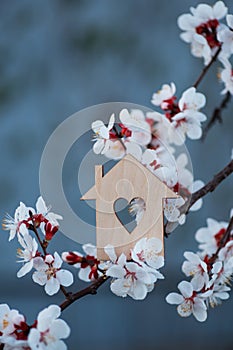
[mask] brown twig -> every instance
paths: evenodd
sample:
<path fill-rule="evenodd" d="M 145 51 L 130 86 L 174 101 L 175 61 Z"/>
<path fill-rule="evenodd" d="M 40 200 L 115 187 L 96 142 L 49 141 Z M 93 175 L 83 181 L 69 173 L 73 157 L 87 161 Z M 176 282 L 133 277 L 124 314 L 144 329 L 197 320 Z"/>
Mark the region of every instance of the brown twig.
<path fill-rule="evenodd" d="M 203 130 L 202 140 L 203 142 L 207 135 L 207 134 L 213 125 L 217 122 L 222 123 L 222 110 L 225 109 L 230 101 L 231 97 L 231 93 L 227 92 L 219 107 L 215 108 L 215 109 L 212 116 L 206 125 Z"/>
<path fill-rule="evenodd" d="M 109 278 L 110 277 L 104 276 L 99 277 L 99 278 L 86 288 L 75 293 L 70 293 L 68 298 L 60 304 L 60 307 L 62 311 L 64 310 L 73 303 L 77 300 L 87 295 L 93 295 L 97 294 L 97 292 L 98 288 L 106 282 Z"/>
<path fill-rule="evenodd" d="M 233 160 L 231 160 L 223 169 L 214 176 L 212 180 L 207 183 L 207 184 L 197 191 L 193 193 L 191 200 L 189 204 L 188 209 L 189 210 L 194 203 L 198 200 L 206 195 L 210 192 L 213 192 L 223 180 L 229 176 L 233 171 Z"/>
<path fill-rule="evenodd" d="M 40 245 L 43 251 L 44 255 L 48 254 L 47 253 L 46 247 L 44 245 L 39 235 L 35 222 L 33 215 L 31 211 L 29 211 L 29 213 L 32 223 L 32 225 L 30 226 L 32 230 L 35 234 Z"/>
<path fill-rule="evenodd" d="M 197 88 L 200 83 L 211 66 L 215 61 L 217 58 L 221 50 L 221 46 L 219 46 L 219 47 L 215 54 L 212 58 L 208 65 L 206 66 L 205 66 L 200 75 L 196 81 L 193 85 L 193 87 Z"/>
<path fill-rule="evenodd" d="M 120 136 L 118 131 L 115 125 L 114 125 L 112 129 L 113 129 L 116 134 L 116 135 L 118 138 L 118 139 L 123 147 L 125 151 L 126 149 L 126 147 L 122 140 L 121 136 Z"/>

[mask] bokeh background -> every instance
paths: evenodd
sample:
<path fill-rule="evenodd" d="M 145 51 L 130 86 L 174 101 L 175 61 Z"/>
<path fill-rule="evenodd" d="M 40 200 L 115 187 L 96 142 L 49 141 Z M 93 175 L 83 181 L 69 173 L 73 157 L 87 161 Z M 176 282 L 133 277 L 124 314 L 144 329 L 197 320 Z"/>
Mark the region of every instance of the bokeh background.
<path fill-rule="evenodd" d="M 151 107 L 150 100 L 153 91 L 158 90 L 163 83 L 176 82 L 178 94 L 194 83 L 202 68 L 202 61 L 192 57 L 188 46 L 180 40 L 176 19 L 181 13 L 188 12 L 190 6 L 196 6 L 198 2 L 187 0 L 174 1 L 136 0 L 117 1 L 65 0 L 20 0 L 0 0 L 0 114 L 1 184 L 0 211 L 2 218 L 6 212 L 13 214 L 20 200 L 32 206 L 39 194 L 39 181 L 38 174 L 41 154 L 48 138 L 55 128 L 70 115 L 81 109 L 96 104 L 113 101 L 127 101 Z M 137 349 L 212 349 L 232 349 L 233 297 L 214 310 L 210 310 L 208 319 L 203 325 L 192 318 L 183 319 L 178 316 L 174 307 L 166 304 L 165 297 L 170 291 L 175 290 L 178 282 L 183 278 L 180 268 L 185 250 L 197 250 L 194 234 L 199 227 L 204 226 L 207 216 L 227 221 L 232 203 L 232 179 L 228 178 L 214 193 L 206 197 L 201 211 L 188 215 L 187 223 L 175 231 L 166 242 L 166 265 L 163 271 L 166 277 L 144 301 L 140 302 L 116 297 L 110 292 L 107 284 L 100 289 L 97 296 L 89 296 L 73 305 L 62 314 L 71 327 L 72 333 L 67 342 L 69 349 Z M 27 315 L 28 321 L 32 322 L 40 310 L 49 304 L 62 302 L 62 294 L 49 299 L 40 286 L 33 284 L 29 275 L 18 281 L 15 275 L 19 267 L 15 262 L 17 242 L 8 243 L 8 234 L 2 230 L 0 274 L 1 278 L 0 301 L 8 303 Z M 211 130 L 205 142 L 188 140 L 187 145 L 192 159 L 195 178 L 207 181 L 229 161 L 232 145 L 233 108 L 231 103 L 223 115 L 224 123 Z M 221 102 L 220 92 L 222 87 L 217 80 L 216 75 L 219 64 L 215 64 L 198 89 L 207 94 L 206 114 L 210 117 L 215 106 Z M 52 248 L 60 251 L 73 249 L 78 250 L 79 246 L 61 234 L 52 244 Z M 229 12 L 233 12 L 232 2 L 228 0 Z M 74 288 L 82 288 L 83 284 L 78 281 Z"/>

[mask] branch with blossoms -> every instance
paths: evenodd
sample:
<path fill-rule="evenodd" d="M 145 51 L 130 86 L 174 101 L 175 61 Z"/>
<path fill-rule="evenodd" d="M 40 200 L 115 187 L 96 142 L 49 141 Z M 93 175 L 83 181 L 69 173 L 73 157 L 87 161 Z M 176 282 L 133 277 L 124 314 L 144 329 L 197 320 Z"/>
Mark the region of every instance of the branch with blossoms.
<path fill-rule="evenodd" d="M 196 234 L 196 239 L 199 243 L 200 250 L 196 253 L 190 252 L 185 252 L 184 256 L 186 259 L 182 266 L 182 270 L 187 277 L 191 277 L 191 282 L 183 281 L 178 284 L 178 288 L 181 294 L 175 293 L 171 293 L 166 297 L 166 301 L 170 304 L 178 305 L 177 310 L 180 316 L 187 317 L 192 314 L 198 321 L 202 322 L 206 320 L 207 316 L 207 306 L 215 307 L 225 300 L 229 299 L 230 283 L 233 272 L 233 211 L 232 209 L 229 224 L 223 222 L 219 223 L 213 219 L 207 219 L 207 227 L 199 229 Z"/>
<path fill-rule="evenodd" d="M 227 14 L 228 10 L 223 1 L 217 1 L 212 7 L 206 4 L 200 4 L 195 8 L 190 9 L 191 13 L 181 15 L 178 19 L 178 25 L 182 31 L 181 38 L 191 46 L 191 53 L 196 57 L 204 59 L 204 67 L 194 85 L 184 90 L 180 97 L 176 96 L 176 83 L 163 84 L 160 90 L 152 94 L 151 103 L 157 109 L 146 113 L 139 109 L 122 109 L 117 117 L 112 113 L 107 126 L 101 119 L 92 123 L 94 138 L 93 150 L 95 154 L 104 154 L 108 159 L 119 160 L 129 153 L 133 156 L 172 190 L 179 195 L 177 199 L 164 199 L 164 213 L 166 220 L 167 235 L 178 225 L 184 224 L 187 213 L 201 208 L 205 196 L 216 189 L 233 171 L 233 159 L 206 184 L 199 180 L 195 180 L 189 168 L 188 155 L 184 152 L 177 152 L 178 148 L 183 145 L 186 139 L 199 140 L 221 116 L 222 109 L 226 108 L 233 92 L 233 80 L 230 59 L 233 52 L 233 15 Z M 130 251 L 128 260 L 125 254 L 117 255 L 113 246 L 109 245 L 104 248 L 108 261 L 98 261 L 96 247 L 91 244 L 84 244 L 81 252 L 74 250 L 66 252 L 50 252 L 50 242 L 57 237 L 62 216 L 52 212 L 40 196 L 34 208 L 26 206 L 22 201 L 15 211 L 14 217 L 6 216 L 3 223 L 4 229 L 9 230 L 9 241 L 17 239 L 20 247 L 16 252 L 21 265 L 16 277 L 20 278 L 32 272 L 32 280 L 41 286 L 47 295 L 52 296 L 60 292 L 65 298 L 59 306 L 52 304 L 40 312 L 32 324 L 28 324 L 24 315 L 4 304 L 0 304 L 0 348 L 6 350 L 67 349 L 64 341 L 70 334 L 69 326 L 60 318 L 61 312 L 78 300 L 88 295 L 95 295 L 97 291 L 105 282 L 110 280 L 110 290 L 117 296 L 143 300 L 159 280 L 165 278 L 159 270 L 165 265 L 162 253 L 163 242 L 156 238 L 141 238 Z M 233 212 L 231 211 L 229 222 L 219 222 L 213 219 L 207 219 L 207 227 L 201 228 L 195 234 L 199 247 L 197 252 L 185 252 L 182 270 L 191 281 L 182 281 L 178 285 L 181 294 L 171 292 L 166 298 L 168 303 L 178 305 L 177 310 L 180 316 L 186 317 L 192 315 L 201 322 L 206 320 L 208 306 L 214 307 L 229 298 L 230 287 L 229 283 L 233 273 Z M 222 68 L 219 78 L 224 87 L 221 93 L 225 97 L 203 130 L 203 123 L 208 119 L 202 110 L 206 104 L 206 96 L 196 89 L 209 71 L 214 62 L 220 62 Z M 141 198 L 133 198 L 130 204 L 130 213 L 136 216 L 136 222 L 139 226 L 145 210 L 145 201 Z M 72 269 L 78 269 L 78 278 L 90 284 L 86 288 L 76 291 L 69 290 L 74 281 Z M 63 269 L 62 264 L 66 264 L 69 269 Z M 224 18 L 226 23 L 221 23 Z"/>
<path fill-rule="evenodd" d="M 67 324 L 59 318 L 62 311 L 79 299 L 89 294 L 94 295 L 99 287 L 112 277 L 111 290 L 114 294 L 124 297 L 128 295 L 137 301 L 145 298 L 148 292 L 152 290 L 156 281 L 165 277 L 158 271 L 164 264 L 164 258 L 160 255 L 162 250 L 162 242 L 155 238 L 148 239 L 144 238 L 137 242 L 135 246 L 131 251 L 131 258 L 128 262 L 124 253 L 117 257 L 114 248 L 110 246 L 105 247 L 105 252 L 109 257 L 109 261 L 98 261 L 96 247 L 90 244 L 83 245 L 84 254 L 76 251 L 64 252 L 60 255 L 55 251 L 52 255 L 49 251 L 49 244 L 57 235 L 59 227 L 59 222 L 63 216 L 51 212 L 41 196 L 36 203 L 36 209 L 26 206 L 22 201 L 15 211 L 14 218 L 7 216 L 4 220 L 3 225 L 5 229 L 10 231 L 9 242 L 17 238 L 20 248 L 16 251 L 20 261 L 23 265 L 16 274 L 19 279 L 34 270 L 32 274 L 32 280 L 43 287 L 46 294 L 52 296 L 61 291 L 66 299 L 58 306 L 53 304 L 41 311 L 33 324 L 29 325 L 26 321 L 25 317 L 16 310 L 12 309 L 6 304 L 0 304 L 0 341 L 4 349 L 36 349 L 51 348 L 62 349 L 66 348 L 63 339 L 67 338 L 70 332 Z M 67 291 L 65 287 L 70 287 L 74 281 L 73 274 L 68 270 L 62 268 L 63 261 L 79 271 L 78 276 L 80 280 L 92 283 L 86 288 L 76 292 Z"/>

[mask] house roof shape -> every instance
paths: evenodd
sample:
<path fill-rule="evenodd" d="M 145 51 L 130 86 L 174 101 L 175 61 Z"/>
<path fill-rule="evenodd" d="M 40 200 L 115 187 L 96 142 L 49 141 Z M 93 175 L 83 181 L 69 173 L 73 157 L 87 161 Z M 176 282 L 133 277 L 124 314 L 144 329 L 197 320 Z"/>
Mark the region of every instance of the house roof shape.
<path fill-rule="evenodd" d="M 141 189 L 143 188 L 143 192 L 145 192 L 145 187 L 146 183 L 142 180 L 149 182 L 149 185 L 157 186 L 159 185 L 161 189 L 162 198 L 176 198 L 179 196 L 172 191 L 172 190 L 141 163 L 134 157 L 129 154 L 123 158 L 111 169 L 105 174 L 103 172 L 103 165 L 95 165 L 95 183 L 81 198 L 81 200 L 89 200 L 96 199 L 102 194 L 104 199 L 110 201 L 113 196 L 115 190 L 119 196 L 125 197 L 127 194 L 127 190 L 124 194 L 125 187 L 132 185 L 130 179 L 133 179 L 134 187 L 134 192 L 141 193 Z M 117 188 L 113 188 L 114 182 L 116 187 Z M 139 183 L 134 183 L 136 179 Z M 100 193 L 104 191 L 106 193 Z M 106 192 L 107 188 L 109 190 Z M 103 189 L 101 192 L 101 188 Z"/>

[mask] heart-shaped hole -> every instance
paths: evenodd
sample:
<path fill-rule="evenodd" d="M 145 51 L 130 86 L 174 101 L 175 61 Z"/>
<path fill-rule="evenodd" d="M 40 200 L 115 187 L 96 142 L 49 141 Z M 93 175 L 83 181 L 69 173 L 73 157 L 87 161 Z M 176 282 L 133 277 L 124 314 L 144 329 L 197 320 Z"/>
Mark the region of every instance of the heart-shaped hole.
<path fill-rule="evenodd" d="M 145 203 L 143 199 L 138 197 L 133 199 L 129 202 L 126 199 L 122 198 L 117 199 L 114 203 L 114 207 L 115 215 L 116 215 L 118 219 L 128 232 L 131 233 L 135 228 L 141 219 L 145 210 Z"/>

